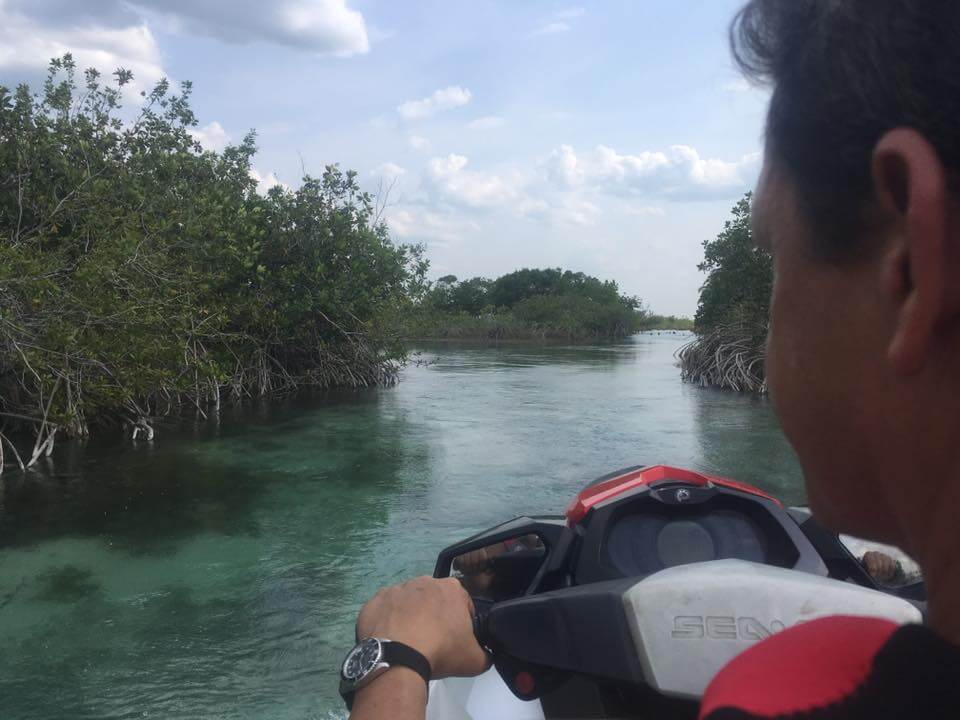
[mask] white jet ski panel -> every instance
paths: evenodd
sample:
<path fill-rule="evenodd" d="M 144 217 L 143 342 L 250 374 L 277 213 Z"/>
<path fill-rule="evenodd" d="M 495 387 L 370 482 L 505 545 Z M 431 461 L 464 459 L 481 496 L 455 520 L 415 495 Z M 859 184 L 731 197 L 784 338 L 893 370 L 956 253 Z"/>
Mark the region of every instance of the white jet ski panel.
<path fill-rule="evenodd" d="M 623 597 L 629 624 L 647 683 L 663 695 L 693 699 L 701 697 L 709 682 L 724 665 L 753 644 L 788 627 L 828 615 L 847 615 L 885 618 L 899 624 L 921 622 L 919 609 L 900 598 L 848 583 L 739 560 L 722 560 L 670 568 L 650 576 L 629 589 Z"/>
<path fill-rule="evenodd" d="M 514 695 L 493 667 L 477 678 L 450 678 L 431 682 L 426 720 L 546 720 L 542 706 L 538 700 L 522 701 Z"/>

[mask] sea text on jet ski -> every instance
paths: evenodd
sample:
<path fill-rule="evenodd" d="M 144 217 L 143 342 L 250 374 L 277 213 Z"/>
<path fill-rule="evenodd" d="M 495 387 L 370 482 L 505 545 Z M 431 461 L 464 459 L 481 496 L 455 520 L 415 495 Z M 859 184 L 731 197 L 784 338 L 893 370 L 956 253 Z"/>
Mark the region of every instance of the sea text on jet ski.
<path fill-rule="evenodd" d="M 786 628 L 786 624 L 779 620 L 772 620 L 766 625 L 758 619 L 751 617 L 713 616 L 697 616 L 684 615 L 674 617 L 674 628 L 670 636 L 676 639 L 700 639 L 704 638 L 721 640 L 740 639 L 763 639 Z"/>

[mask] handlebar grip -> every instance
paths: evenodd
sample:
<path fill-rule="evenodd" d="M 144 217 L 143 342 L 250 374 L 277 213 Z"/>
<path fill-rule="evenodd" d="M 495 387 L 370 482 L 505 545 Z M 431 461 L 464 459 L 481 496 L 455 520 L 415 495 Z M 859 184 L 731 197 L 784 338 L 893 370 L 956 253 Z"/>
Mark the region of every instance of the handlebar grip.
<path fill-rule="evenodd" d="M 488 641 L 488 612 L 478 611 L 473 615 L 473 625 L 474 635 L 478 644 L 484 649 L 489 652 Z"/>

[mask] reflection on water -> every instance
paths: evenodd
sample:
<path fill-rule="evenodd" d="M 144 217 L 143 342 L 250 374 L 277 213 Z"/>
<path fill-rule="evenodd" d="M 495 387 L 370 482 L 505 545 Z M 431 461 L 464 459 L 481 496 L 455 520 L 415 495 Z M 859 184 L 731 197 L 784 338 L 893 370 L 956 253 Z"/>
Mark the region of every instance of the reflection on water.
<path fill-rule="evenodd" d="M 748 480 L 791 501 L 800 500 L 799 472 L 765 401 L 682 386 L 671 355 L 686 338 L 653 334 L 602 347 L 476 346 L 433 345 L 422 348 L 426 365 L 411 366 L 397 388 L 226 412 L 219 421 L 163 432 L 154 444 L 109 441 L 62 448 L 47 467 L 23 479 L 7 473 L 0 488 L 0 684 L 4 718 L 315 718 L 340 717 L 335 668 L 352 641 L 355 610 L 380 584 L 431 571 L 436 551 L 450 542 L 518 514 L 558 512 L 587 480 L 621 466 L 667 462 Z"/>
<path fill-rule="evenodd" d="M 706 389 L 700 391 L 695 408 L 696 434 L 699 448 L 698 461 L 703 469 L 730 476 L 756 485 L 770 492 L 786 504 L 797 505 L 805 502 L 802 485 L 798 480 L 799 474 L 792 452 L 780 430 L 768 398 L 737 398 L 738 402 L 731 402 L 730 394 L 725 391 Z"/>

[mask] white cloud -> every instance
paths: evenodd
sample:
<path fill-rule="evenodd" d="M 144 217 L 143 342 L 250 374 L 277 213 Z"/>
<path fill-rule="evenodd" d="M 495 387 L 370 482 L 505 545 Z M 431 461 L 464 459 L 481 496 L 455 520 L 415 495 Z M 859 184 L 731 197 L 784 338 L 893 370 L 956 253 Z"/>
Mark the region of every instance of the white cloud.
<path fill-rule="evenodd" d="M 530 33 L 534 37 L 561 34 L 572 30 L 572 22 L 584 15 L 586 11 L 583 7 L 571 7 L 555 13 L 549 19 Z"/>
<path fill-rule="evenodd" d="M 368 52 L 369 42 L 363 16 L 360 12 L 348 8 L 345 0 L 312 0 L 312 2 L 288 2 L 284 4 L 253 2 L 249 6 L 263 12 L 263 20 L 272 16 L 280 18 L 276 40 L 282 42 L 291 40 L 293 45 L 298 43 L 321 54 L 329 54 L 343 57 Z M 220 23 L 227 11 L 215 15 L 215 22 Z M 250 27 L 255 30 L 257 24 L 251 23 Z M 198 3 L 191 2 L 192 7 Z"/>
<path fill-rule="evenodd" d="M 580 163 L 572 146 L 568 145 L 561 145 L 560 147 L 552 151 L 545 164 L 545 169 L 548 176 L 554 183 L 562 187 L 571 188 L 581 184 L 584 178 L 584 170 L 580 167 Z"/>
<path fill-rule="evenodd" d="M 754 153 L 733 161 L 701 157 L 695 148 L 684 145 L 674 145 L 663 151 L 645 151 L 634 155 L 622 154 L 607 146 L 601 145 L 579 157 L 571 146 L 564 145 L 551 153 L 543 167 L 545 174 L 555 185 L 567 189 L 582 186 L 587 186 L 610 192 L 672 197 L 678 199 L 701 199 L 733 196 L 743 191 L 754 178 L 759 166 L 760 154 Z"/>
<path fill-rule="evenodd" d="M 289 185 L 279 180 L 275 174 L 271 172 L 265 176 L 260 173 L 256 168 L 250 168 L 249 175 L 258 185 L 257 189 L 259 193 L 265 195 L 273 186 L 280 186 L 287 190 L 291 189 Z"/>
<path fill-rule="evenodd" d="M 475 167 L 466 155 L 454 153 L 430 158 L 402 209 L 394 208 L 388 216 L 389 225 L 398 236 L 447 243 L 463 238 L 476 239 L 495 228 L 520 220 L 539 222 L 561 233 L 577 227 L 611 228 L 604 218 L 611 215 L 623 226 L 631 226 L 630 219 L 667 217 L 661 201 L 691 201 L 736 198 L 749 186 L 759 165 L 759 153 L 733 161 L 703 157 L 692 147 L 677 144 L 662 151 L 646 151 L 633 154 L 622 153 L 604 145 L 580 154 L 570 145 L 560 145 L 540 164 L 516 161 L 495 168 Z M 602 242 L 602 231 L 600 235 L 587 234 L 590 243 Z"/>
<path fill-rule="evenodd" d="M 466 155 L 458 154 L 432 157 L 424 170 L 419 187 L 418 203 L 433 210 L 497 222 L 511 217 L 536 220 L 558 227 L 595 226 L 608 211 L 634 217 L 664 217 L 665 209 L 657 202 L 639 202 L 634 198 L 685 201 L 736 198 L 750 185 L 759 166 L 760 154 L 752 154 L 735 161 L 703 157 L 691 146 L 675 145 L 664 150 L 625 154 L 603 145 L 580 155 L 571 145 L 560 145 L 538 166 L 530 168 L 521 163 L 512 163 L 494 170 L 474 169 Z M 409 227 L 410 216 L 398 215 L 396 231 L 402 235 Z M 629 202 L 615 201 L 618 196 L 630 198 Z"/>
<path fill-rule="evenodd" d="M 71 52 L 80 70 L 95 66 L 107 79 L 118 66 L 133 71 L 134 81 L 128 88 L 130 96 L 149 88 L 164 76 L 161 56 L 151 25 L 158 20 L 181 33 L 211 36 L 224 41 L 238 43 L 265 42 L 296 47 L 322 55 L 345 56 L 367 52 L 369 45 L 363 14 L 349 8 L 346 0 L 280 0 L 270 3 L 251 0 L 105 0 L 78 2 L 71 0 L 0 0 L 0 73 L 16 82 L 28 79 L 38 80 L 50 59 Z"/>
<path fill-rule="evenodd" d="M 394 208 L 387 210 L 385 218 L 392 232 L 402 238 L 410 237 L 416 229 L 417 225 L 416 220 L 412 212 L 408 210 Z"/>
<path fill-rule="evenodd" d="M 150 85 L 162 76 L 160 59 L 150 26 L 158 21 L 168 30 L 183 34 L 209 36 L 227 42 L 242 44 L 260 42 L 289 46 L 323 55 L 343 57 L 368 52 L 370 43 L 362 13 L 348 7 L 347 0 L 276 0 L 270 3 L 252 0 L 99 0 L 92 2 L 69 0 L 0 0 L 0 67 L 44 67 L 50 58 L 71 50 L 81 67 L 94 66 L 104 72 L 111 72 L 121 65 L 134 71 L 138 80 Z"/>
<path fill-rule="evenodd" d="M 52 58 L 72 53 L 79 70 L 95 67 L 108 79 L 115 69 L 123 67 L 134 72 L 134 82 L 127 88 L 136 92 L 147 89 L 164 76 L 159 49 L 150 28 L 137 18 L 123 12 L 116 12 L 104 18 L 81 16 L 72 23 L 69 12 L 80 14 L 81 10 L 65 5 L 63 9 L 64 17 L 42 17 L 35 11 L 46 8 L 52 3 L 0 2 L 0 71 L 9 71 L 16 83 L 45 68 Z"/>
<path fill-rule="evenodd" d="M 429 152 L 433 146 L 427 138 L 417 135 L 413 135 L 408 138 L 408 144 L 413 149 L 420 152 Z"/>
<path fill-rule="evenodd" d="M 729 93 L 740 94 L 748 92 L 754 88 L 749 81 L 742 77 L 740 77 L 727 81 L 722 85 L 722 89 Z"/>
<path fill-rule="evenodd" d="M 471 100 L 471 94 L 469 90 L 458 86 L 452 86 L 435 91 L 432 95 L 422 99 L 407 101 L 397 107 L 397 111 L 401 117 L 407 120 L 414 120 L 426 118 L 438 113 L 466 105 Z"/>
<path fill-rule="evenodd" d="M 347 0 L 275 0 L 271 3 L 254 0 L 129 0 L 135 6 L 155 12 L 165 17 L 175 30 L 184 34 L 205 35 L 230 43 L 243 44 L 262 42 L 292 47 L 325 56 L 347 57 L 368 52 L 370 44 L 366 23 L 361 13 L 349 7 Z"/>
<path fill-rule="evenodd" d="M 533 37 L 539 36 L 550 35 L 563 33 L 571 30 L 571 26 L 568 23 L 557 21 L 546 24 L 534 30 L 531 34 Z"/>
<path fill-rule="evenodd" d="M 392 162 L 385 162 L 372 170 L 371 173 L 374 177 L 381 178 L 389 182 L 395 180 L 406 173 L 406 169 Z"/>
<path fill-rule="evenodd" d="M 600 208 L 594 203 L 575 194 L 568 194 L 554 199 L 539 211 L 535 211 L 528 213 L 534 216 L 539 217 L 554 225 L 561 226 L 575 225 L 580 226 L 589 226 L 595 224 L 602 213 Z"/>
<path fill-rule="evenodd" d="M 423 240 L 430 241 L 432 245 L 449 245 L 463 239 L 466 235 L 480 230 L 480 226 L 475 220 L 463 217 L 462 213 L 451 213 L 420 207 L 422 208 L 391 208 L 387 210 L 385 219 L 392 233 L 404 240 Z"/>
<path fill-rule="evenodd" d="M 477 208 L 500 206 L 520 200 L 522 196 L 516 179 L 489 173 L 475 172 L 466 169 L 468 158 L 461 155 L 451 154 L 445 157 L 434 157 L 429 162 L 425 180 L 429 187 L 448 200 L 468 207 Z"/>
<path fill-rule="evenodd" d="M 464 209 L 539 219 L 555 224 L 591 225 L 600 214 L 600 208 L 576 192 L 556 193 L 534 173 L 525 173 L 518 169 L 511 169 L 497 173 L 468 170 L 468 157 L 452 154 L 445 157 L 432 158 L 427 167 L 423 185 L 435 203 L 452 205 Z"/>
<path fill-rule="evenodd" d="M 218 121 L 213 121 L 200 129 L 191 129 L 188 131 L 193 138 L 200 143 L 203 148 L 209 151 L 220 152 L 230 143 L 231 139 L 229 135 Z"/>
<path fill-rule="evenodd" d="M 496 116 L 485 116 L 476 119 L 468 123 L 467 127 L 472 130 L 476 130 L 480 131 L 497 128 L 505 125 L 505 121 L 503 118 Z"/>

